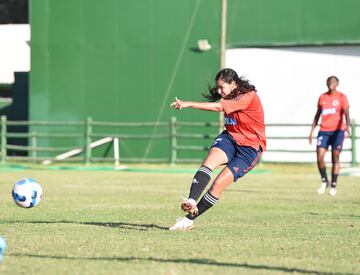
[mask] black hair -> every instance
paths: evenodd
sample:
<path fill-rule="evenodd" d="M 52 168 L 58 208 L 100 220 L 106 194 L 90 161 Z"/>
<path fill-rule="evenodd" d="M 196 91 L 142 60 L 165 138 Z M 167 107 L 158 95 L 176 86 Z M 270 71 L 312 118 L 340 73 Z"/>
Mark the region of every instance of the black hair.
<path fill-rule="evenodd" d="M 326 83 L 328 83 L 331 79 L 335 79 L 338 83 L 339 81 L 339 80 L 336 76 L 332 75 L 333 76 L 329 76 L 327 79 Z"/>
<path fill-rule="evenodd" d="M 255 86 L 250 84 L 250 82 L 246 79 L 242 77 L 238 77 L 237 73 L 233 70 L 229 68 L 227 68 L 220 70 L 217 74 L 214 81 L 222 80 L 227 83 L 231 84 L 233 80 L 236 83 L 237 87 L 233 90 L 231 92 L 226 98 L 227 99 L 234 98 L 239 95 L 253 91 L 257 92 Z M 202 95 L 211 102 L 219 101 L 217 100 L 221 99 L 221 95 L 218 92 L 219 87 L 216 85 L 212 87 L 210 85 L 208 89 L 209 93 L 205 94 Z"/>

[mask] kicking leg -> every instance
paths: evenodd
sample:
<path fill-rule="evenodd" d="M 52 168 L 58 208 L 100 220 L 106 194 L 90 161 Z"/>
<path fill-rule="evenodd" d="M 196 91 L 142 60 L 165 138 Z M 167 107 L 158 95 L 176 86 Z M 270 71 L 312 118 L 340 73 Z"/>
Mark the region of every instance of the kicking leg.
<path fill-rule="evenodd" d="M 221 165 L 228 161 L 227 156 L 224 151 L 216 147 L 210 149 L 207 157 L 206 157 L 201 166 L 193 178 L 188 199 L 184 201 L 181 205 L 181 209 L 186 212 L 188 212 L 192 215 L 196 215 L 198 211 L 197 206 L 197 201 L 210 181 L 212 171 Z"/>
<path fill-rule="evenodd" d="M 216 204 L 220 197 L 222 192 L 233 182 L 234 182 L 234 177 L 232 173 L 228 167 L 225 167 L 217 177 L 208 192 L 206 192 L 197 205 L 198 211 L 195 215 L 190 215 L 192 214 L 187 215 L 187 219 L 193 220 L 208 210 L 213 206 Z"/>
<path fill-rule="evenodd" d="M 234 177 L 229 168 L 225 167 L 219 175 L 218 175 L 209 191 L 205 193 L 197 205 L 196 209 L 196 213 L 190 213 L 185 217 L 178 219 L 175 224 L 168 229 L 174 231 L 178 230 L 182 231 L 191 230 L 193 227 L 194 219 L 205 212 L 213 206 L 215 205 L 224 189 L 233 182 Z M 211 193 L 213 189 L 214 194 Z"/>

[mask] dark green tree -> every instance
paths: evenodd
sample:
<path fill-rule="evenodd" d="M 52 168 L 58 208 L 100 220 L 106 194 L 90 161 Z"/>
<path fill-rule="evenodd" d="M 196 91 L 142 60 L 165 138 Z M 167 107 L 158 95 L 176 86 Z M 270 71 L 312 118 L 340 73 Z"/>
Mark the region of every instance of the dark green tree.
<path fill-rule="evenodd" d="M 28 5 L 29 1 L 27 0 L 0 0 L 0 24 L 25 24 L 29 23 L 29 16 L 28 12 L 29 10 Z"/>

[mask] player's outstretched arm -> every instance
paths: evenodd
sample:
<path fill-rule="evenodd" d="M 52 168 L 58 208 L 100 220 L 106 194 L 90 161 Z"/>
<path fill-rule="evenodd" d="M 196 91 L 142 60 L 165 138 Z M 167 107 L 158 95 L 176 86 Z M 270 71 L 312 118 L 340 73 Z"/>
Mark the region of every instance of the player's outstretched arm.
<path fill-rule="evenodd" d="M 223 108 L 221 104 L 217 102 L 201 102 L 183 101 L 181 100 L 176 97 L 175 96 L 175 101 L 171 103 L 170 107 L 180 110 L 184 108 L 191 108 L 208 111 L 220 112 L 223 111 Z"/>

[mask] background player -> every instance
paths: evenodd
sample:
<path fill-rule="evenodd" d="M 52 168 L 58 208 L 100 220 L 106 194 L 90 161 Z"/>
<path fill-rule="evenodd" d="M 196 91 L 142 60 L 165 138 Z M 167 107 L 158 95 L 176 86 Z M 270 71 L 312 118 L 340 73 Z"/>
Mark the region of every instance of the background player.
<path fill-rule="evenodd" d="M 325 154 L 330 144 L 332 151 L 332 170 L 330 190 L 330 195 L 335 196 L 336 192 L 337 177 L 338 177 L 340 169 L 339 157 L 342 149 L 345 131 L 349 134 L 350 123 L 349 106 L 347 98 L 345 95 L 337 90 L 339 83 L 339 79 L 335 76 L 330 76 L 327 80 L 328 91 L 319 97 L 317 111 L 314 118 L 309 137 L 309 143 L 312 145 L 313 133 L 321 114 L 321 119 L 320 130 L 317 137 L 317 163 L 322 182 L 321 186 L 318 190 L 319 195 L 325 193 L 326 189 L 329 185 L 326 170 L 326 164 L 324 160 Z M 345 117 L 346 125 L 344 122 L 344 115 Z"/>
<path fill-rule="evenodd" d="M 231 69 L 223 69 L 215 77 L 216 85 L 209 89 L 210 94 L 204 95 L 210 102 L 193 102 L 176 99 L 170 106 L 180 110 L 186 108 L 191 108 L 208 111 L 224 112 L 224 123 L 226 130 L 221 133 L 215 140 L 201 166 L 193 178 L 189 196 L 181 205 L 182 210 L 189 213 L 186 217 L 180 218 L 169 230 L 187 230 L 192 228 L 194 219 L 195 219 L 217 203 L 224 189 L 239 178 L 243 176 L 254 167 L 266 145 L 263 107 L 257 94 L 255 86 L 251 85 L 248 81 L 238 77 L 237 73 Z M 197 202 L 210 180 L 212 171 L 225 163 L 226 166 L 215 179 L 211 187 L 203 196 L 197 204 Z"/>

